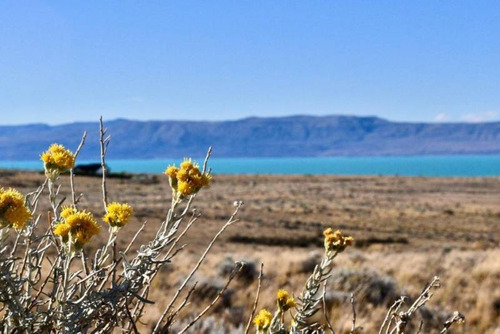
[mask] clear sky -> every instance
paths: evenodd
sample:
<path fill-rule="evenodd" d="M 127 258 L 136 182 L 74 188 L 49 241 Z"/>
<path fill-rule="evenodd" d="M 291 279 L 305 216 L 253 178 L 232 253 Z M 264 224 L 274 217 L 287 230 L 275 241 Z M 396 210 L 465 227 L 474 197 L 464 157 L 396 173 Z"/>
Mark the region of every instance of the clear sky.
<path fill-rule="evenodd" d="M 13 124 L 33 122 L 60 123 L 82 120 L 96 120 L 101 114 L 106 118 L 219 120 L 258 116 L 276 116 L 296 114 L 326 115 L 333 114 L 375 115 L 392 120 L 413 121 L 485 121 L 500 119 L 500 1 L 312 1 L 254 1 L 1 1 L 0 6 L 0 124 Z"/>

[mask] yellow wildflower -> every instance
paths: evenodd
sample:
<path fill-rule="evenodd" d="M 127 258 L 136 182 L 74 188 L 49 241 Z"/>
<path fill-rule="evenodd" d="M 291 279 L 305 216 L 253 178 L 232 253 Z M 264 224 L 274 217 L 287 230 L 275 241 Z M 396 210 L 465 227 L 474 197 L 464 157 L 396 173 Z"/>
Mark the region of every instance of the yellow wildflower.
<path fill-rule="evenodd" d="M 212 179 L 212 176 L 209 174 L 203 174 L 202 176 L 201 174 L 201 179 L 199 185 L 201 187 L 207 187 L 209 186 Z"/>
<path fill-rule="evenodd" d="M 257 315 L 254 319 L 254 325 L 256 326 L 257 330 L 267 330 L 269 327 L 271 323 L 272 318 L 272 314 L 268 311 L 265 309 L 261 309 Z"/>
<path fill-rule="evenodd" d="M 187 170 L 183 169 L 182 169 L 178 171 L 177 176 L 177 180 L 180 181 L 187 182 L 189 180 L 190 176 L 189 172 Z"/>
<path fill-rule="evenodd" d="M 53 231 L 54 234 L 62 238 L 63 242 L 67 242 L 71 236 L 71 244 L 67 246 L 71 252 L 74 248 L 81 249 L 85 243 L 89 242 L 91 238 L 99 233 L 100 227 L 91 213 L 84 210 L 80 211 L 75 209 L 71 212 L 70 208 L 65 208 L 63 211 L 65 215 L 64 217 L 61 215 L 63 221 L 60 223 L 54 226 Z"/>
<path fill-rule="evenodd" d="M 80 245 L 84 245 L 85 243 L 89 242 L 92 235 L 91 235 L 85 232 L 87 231 L 82 230 L 78 230 L 74 235 L 75 239 L 75 242 Z"/>
<path fill-rule="evenodd" d="M 31 213 L 25 204 L 25 199 L 23 195 L 16 190 L 11 188 L 7 189 L 0 188 L 0 228 L 7 227 L 12 227 L 18 230 L 20 230 L 24 228 L 28 220 L 32 219 L 32 215 Z"/>
<path fill-rule="evenodd" d="M 190 159 L 185 158 L 183 162 L 180 165 L 181 168 L 188 171 L 193 168 L 198 168 L 198 165 L 195 163 L 193 163 L 192 159 L 188 158 Z"/>
<path fill-rule="evenodd" d="M 44 162 L 44 166 L 47 177 L 52 178 L 56 178 L 59 174 L 64 172 L 74 167 L 75 159 L 74 154 L 63 146 L 59 144 L 52 144 L 47 151 L 43 152 L 40 159 Z"/>
<path fill-rule="evenodd" d="M 287 299 L 284 309 L 285 311 L 289 309 L 294 308 L 298 305 L 297 304 L 294 298 L 292 297 L 288 299 Z"/>
<path fill-rule="evenodd" d="M 286 303 L 286 300 L 290 297 L 289 293 L 285 290 L 283 289 L 279 289 L 277 293 L 277 302 L 282 305 Z"/>
<path fill-rule="evenodd" d="M 333 231 L 330 227 L 323 232 L 325 237 L 324 241 L 325 249 L 327 252 L 331 251 L 340 252 L 344 251 L 347 246 L 352 246 L 354 242 L 354 238 L 350 236 L 344 236 L 339 230 Z"/>
<path fill-rule="evenodd" d="M 116 202 L 107 205 L 107 212 L 103 218 L 104 221 L 112 227 L 118 227 L 116 228 L 122 227 L 127 224 L 133 214 L 133 208 L 129 205 L 125 203 L 121 204 Z"/>
<path fill-rule="evenodd" d="M 194 167 L 188 170 L 188 172 L 189 176 L 192 177 L 200 177 L 201 175 L 201 173 L 198 167 Z"/>
<path fill-rule="evenodd" d="M 296 306 L 296 303 L 294 298 L 290 296 L 290 295 L 286 290 L 280 289 L 277 294 L 277 303 L 280 310 L 286 311 Z"/>
<path fill-rule="evenodd" d="M 170 166 L 166 169 L 165 174 L 172 178 L 175 178 L 177 176 L 177 172 L 180 170 L 176 167 L 174 166 Z"/>
<path fill-rule="evenodd" d="M 351 236 L 348 236 L 344 237 L 344 244 L 347 246 L 352 246 L 354 243 L 354 238 Z"/>
<path fill-rule="evenodd" d="M 199 166 L 190 159 L 186 159 L 180 164 L 180 168 L 173 166 L 169 166 L 165 172 L 165 174 L 169 176 L 169 181 L 174 193 L 174 195 L 181 199 L 187 196 L 197 193 L 201 188 L 210 186 L 211 176 L 209 173 L 203 173 L 199 170 Z"/>
<path fill-rule="evenodd" d="M 181 195 L 186 196 L 190 195 L 194 193 L 194 188 L 191 183 L 182 181 L 178 183 L 178 191 Z"/>
<path fill-rule="evenodd" d="M 76 209 L 70 206 L 63 206 L 60 215 L 62 218 L 66 218 L 75 213 L 76 211 Z"/>
<path fill-rule="evenodd" d="M 68 224 L 64 223 L 60 223 L 56 225 L 55 224 L 53 231 L 54 235 L 59 236 L 64 239 L 66 239 L 67 238 L 71 228 L 70 227 Z"/>

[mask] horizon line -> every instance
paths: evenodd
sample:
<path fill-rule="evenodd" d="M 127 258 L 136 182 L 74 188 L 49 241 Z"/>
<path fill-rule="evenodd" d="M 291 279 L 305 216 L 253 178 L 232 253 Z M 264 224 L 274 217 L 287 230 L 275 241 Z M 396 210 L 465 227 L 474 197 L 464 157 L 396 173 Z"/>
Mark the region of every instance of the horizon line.
<path fill-rule="evenodd" d="M 322 118 L 339 117 L 365 119 L 376 119 L 392 123 L 415 124 L 480 124 L 489 124 L 500 123 L 500 120 L 478 121 L 466 121 L 462 120 L 452 121 L 398 121 L 392 120 L 375 115 L 334 114 L 323 115 L 311 114 L 289 114 L 291 115 L 275 116 L 250 116 L 233 119 L 212 120 L 200 119 L 202 120 L 179 119 L 131 119 L 133 118 L 120 117 L 108 119 L 103 119 L 103 122 L 113 122 L 124 121 L 144 123 L 153 122 L 174 122 L 197 123 L 213 123 L 234 122 L 238 122 L 253 119 L 281 119 L 305 117 L 312 118 Z M 88 120 L 77 120 L 69 122 L 55 123 L 41 123 L 43 122 L 25 123 L 0 124 L 0 127 L 7 127 L 30 126 L 40 125 L 54 127 L 74 124 L 91 123 L 98 123 L 99 119 L 94 121 Z"/>

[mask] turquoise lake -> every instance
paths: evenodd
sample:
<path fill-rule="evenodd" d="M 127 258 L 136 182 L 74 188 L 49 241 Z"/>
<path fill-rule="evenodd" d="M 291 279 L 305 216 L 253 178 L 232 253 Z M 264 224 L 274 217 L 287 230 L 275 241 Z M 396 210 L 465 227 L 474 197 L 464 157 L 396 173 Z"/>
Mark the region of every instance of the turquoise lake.
<path fill-rule="evenodd" d="M 414 156 L 412 157 L 326 157 L 304 158 L 212 158 L 209 164 L 214 174 L 319 174 L 342 175 L 385 175 L 450 177 L 455 176 L 459 177 L 478 176 L 500 176 L 500 156 Z M 156 159 L 152 160 L 109 160 L 108 164 L 112 172 L 151 173 L 162 173 L 168 165 L 174 163 L 178 164 L 181 160 L 169 159 Z M 41 170 L 43 164 L 39 161 L 0 161 L 0 168 L 8 169 Z M 78 161 L 83 164 L 97 161 Z"/>

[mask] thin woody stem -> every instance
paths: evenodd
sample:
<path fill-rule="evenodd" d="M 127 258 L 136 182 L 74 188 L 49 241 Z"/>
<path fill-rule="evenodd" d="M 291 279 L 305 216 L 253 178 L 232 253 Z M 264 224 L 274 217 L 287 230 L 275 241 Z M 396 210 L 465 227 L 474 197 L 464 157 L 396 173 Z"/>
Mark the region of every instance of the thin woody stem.
<path fill-rule="evenodd" d="M 107 175 L 106 158 L 107 148 L 109 144 L 111 138 L 110 136 L 106 137 L 107 129 L 104 128 L 102 116 L 100 118 L 100 132 L 99 130 L 100 136 L 101 167 L 102 175 L 102 197 L 104 209 L 106 212 L 108 201 L 107 189 L 106 182 L 106 173 Z"/>
<path fill-rule="evenodd" d="M 70 169 L 70 184 L 72 199 L 72 203 L 75 207 L 77 203 L 77 199 L 74 187 L 74 167 Z M 82 148 L 84 144 L 86 139 L 87 133 L 88 132 L 84 131 L 81 141 L 74 154 L 75 163 L 80 151 Z"/>

